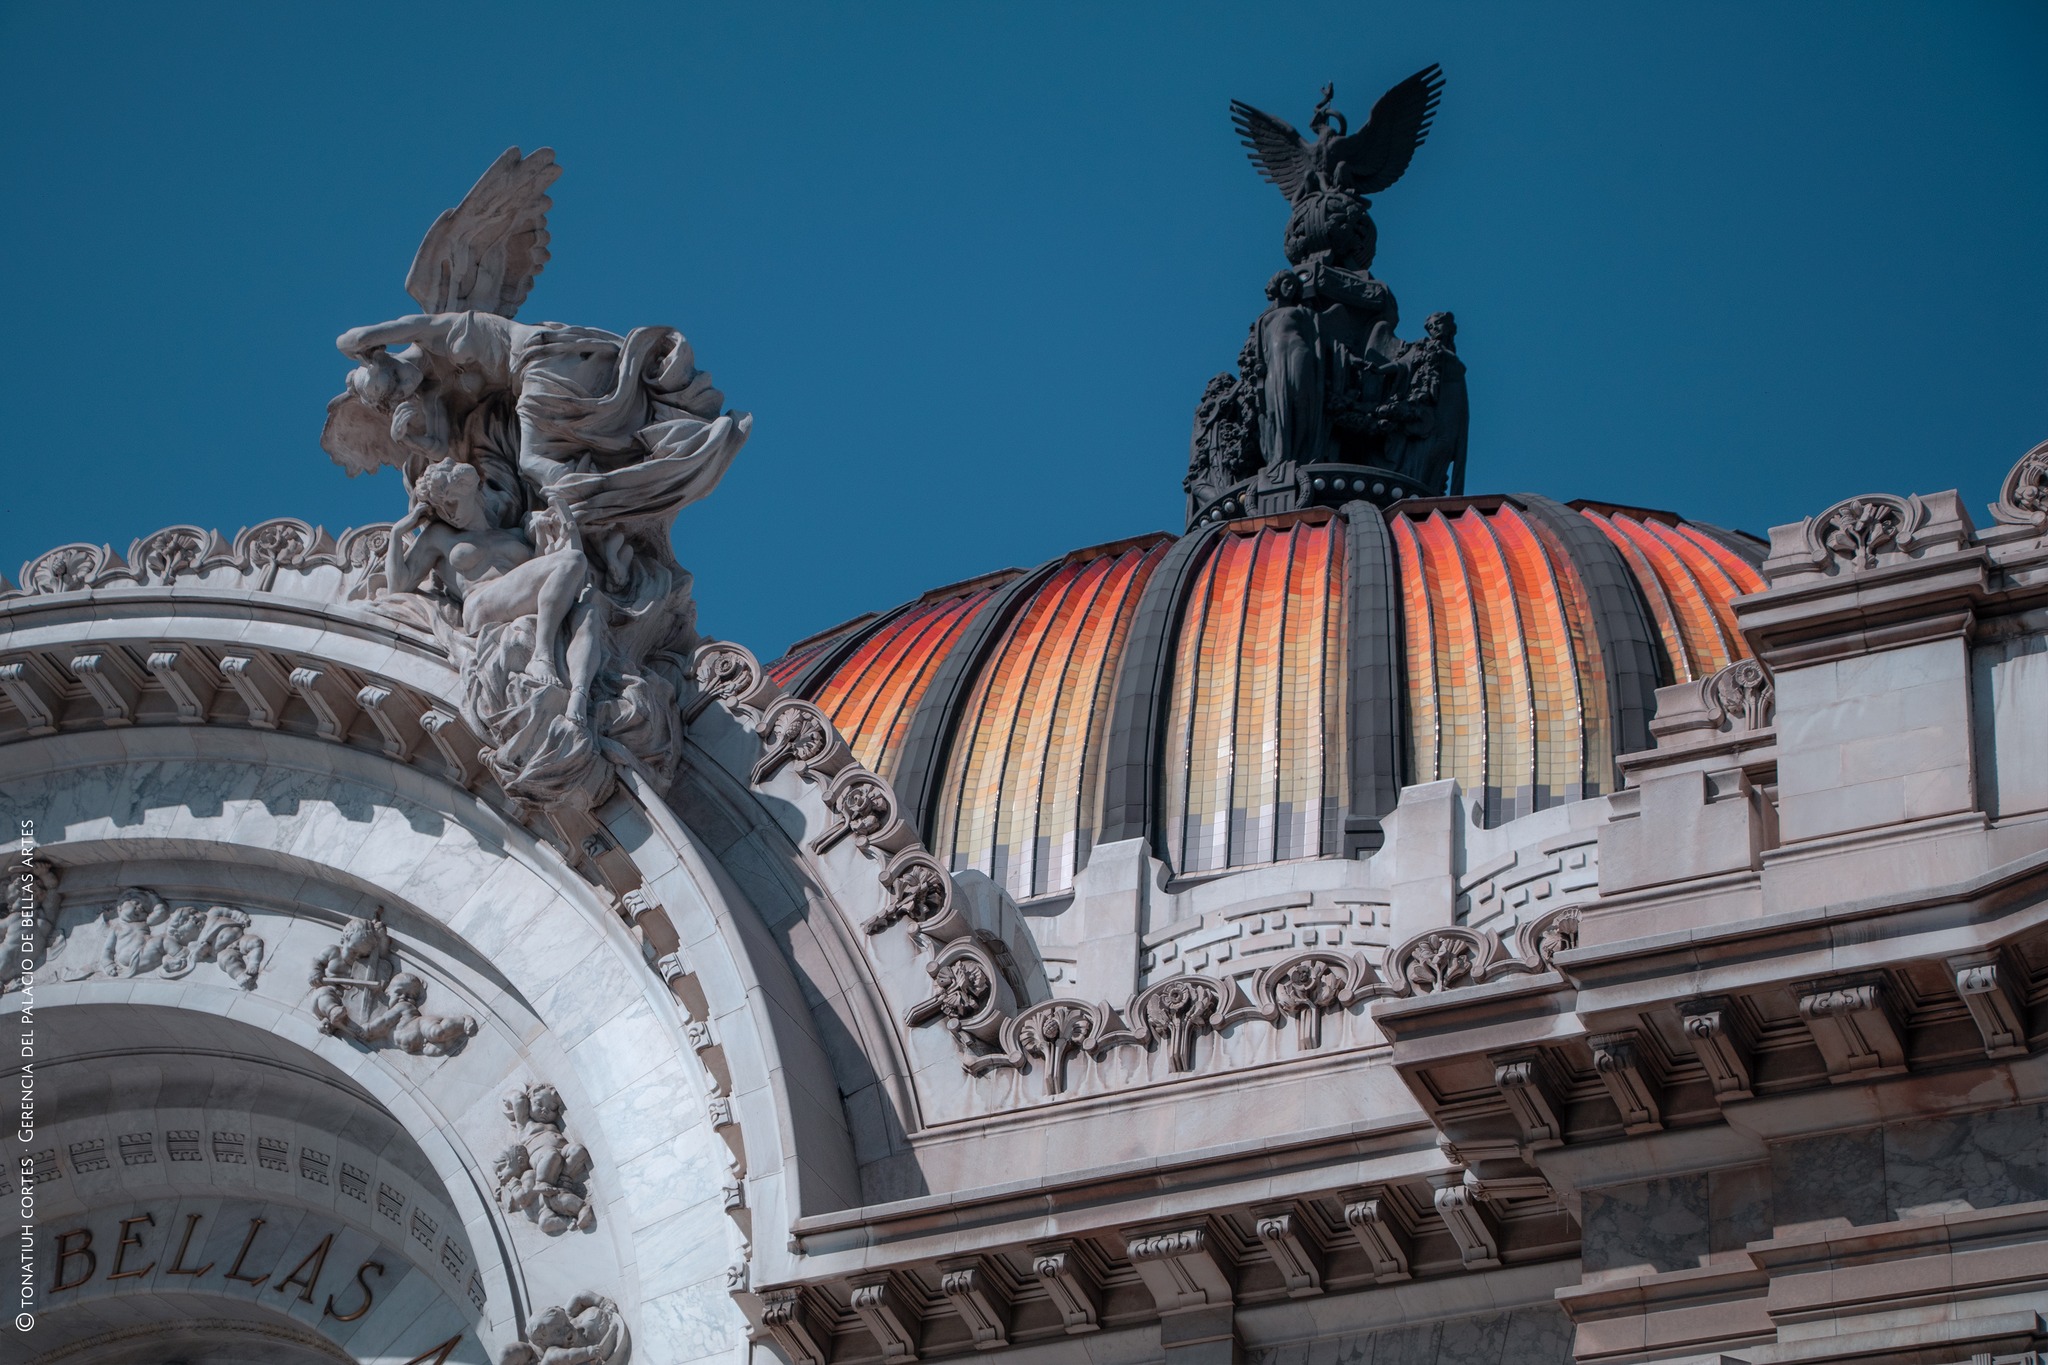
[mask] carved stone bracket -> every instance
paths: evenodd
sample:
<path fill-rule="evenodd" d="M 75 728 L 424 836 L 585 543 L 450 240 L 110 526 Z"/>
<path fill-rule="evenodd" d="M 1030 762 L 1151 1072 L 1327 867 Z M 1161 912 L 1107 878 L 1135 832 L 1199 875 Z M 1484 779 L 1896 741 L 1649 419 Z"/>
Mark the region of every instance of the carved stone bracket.
<path fill-rule="evenodd" d="M 1463 1267 L 1468 1270 L 1490 1269 L 1500 1266 L 1499 1250 L 1500 1236 L 1497 1220 L 1478 1191 L 1460 1182 L 1438 1188 L 1434 1195 L 1434 1204 L 1458 1248 Z"/>
<path fill-rule="evenodd" d="M 1706 1070 L 1718 1104 L 1753 1098 L 1753 1060 L 1755 1041 L 1746 1019 L 1731 997 L 1717 996 L 1686 1001 L 1677 1006 L 1682 1031 Z"/>
<path fill-rule="evenodd" d="M 761 1296 L 763 1325 L 792 1365 L 827 1365 L 829 1328 L 812 1312 L 804 1287 L 765 1290 Z"/>
<path fill-rule="evenodd" d="M 2023 1000 L 2014 983 L 2025 980 L 1999 952 L 1994 950 L 1947 959 L 1955 987 L 1983 1038 L 1987 1057 L 1995 1058 L 2023 1056 L 2030 1052 Z"/>
<path fill-rule="evenodd" d="M 1323 1251 L 1309 1231 L 1305 1220 L 1299 1210 L 1290 1206 L 1254 1211 L 1255 1233 L 1267 1249 L 1284 1280 L 1290 1297 L 1308 1297 L 1323 1293 L 1325 1273 Z"/>
<path fill-rule="evenodd" d="M 180 724 L 201 724 L 207 722 L 218 688 L 218 678 L 204 668 L 198 651 L 192 647 L 171 643 L 152 646 L 146 653 L 146 666 L 174 703 Z"/>
<path fill-rule="evenodd" d="M 895 1286 L 893 1277 L 886 1272 L 857 1277 L 851 1284 L 848 1304 L 876 1342 L 886 1365 L 907 1365 L 918 1358 L 917 1345 L 921 1320 L 911 1297 Z"/>
<path fill-rule="evenodd" d="M 23 717 L 31 736 L 56 734 L 59 702 L 63 692 L 62 682 L 52 677 L 36 655 L 24 655 L 0 663 L 0 687 Z"/>
<path fill-rule="evenodd" d="M 101 709 L 102 723 L 111 727 L 129 726 L 133 723 L 142 688 L 142 679 L 124 652 L 114 647 L 77 654 L 69 662 L 69 670 L 83 685 Z"/>
<path fill-rule="evenodd" d="M 249 724 L 256 728 L 277 730 L 289 689 L 288 681 L 276 664 L 264 653 L 222 656 L 219 665 L 222 676 L 247 707 Z"/>
<path fill-rule="evenodd" d="M 1008 1345 L 1011 1302 L 978 1256 L 938 1262 L 941 1290 L 968 1329 L 978 1350 L 998 1349 Z"/>
<path fill-rule="evenodd" d="M 1164 1314 L 1232 1304 L 1233 1296 L 1231 1266 L 1205 1226 L 1198 1225 L 1167 1230 L 1124 1234 L 1127 1254 L 1152 1295 L 1157 1310 Z"/>
<path fill-rule="evenodd" d="M 1034 1245 L 1030 1249 L 1033 1273 L 1044 1287 L 1062 1318 L 1065 1330 L 1070 1336 L 1093 1332 L 1100 1329 L 1101 1301 L 1098 1276 L 1075 1242 L 1056 1241 Z"/>
<path fill-rule="evenodd" d="M 1815 982 L 1799 987 L 1798 1011 L 1825 1060 L 1832 1082 L 1845 1083 L 1905 1071 L 1904 1039 L 1887 987 L 1882 977 Z"/>
<path fill-rule="evenodd" d="M 1563 1142 L 1563 1129 L 1543 1050 L 1532 1048 L 1490 1055 L 1496 1087 L 1504 1098 L 1520 1129 L 1523 1143 L 1533 1148 L 1555 1147 Z"/>
<path fill-rule="evenodd" d="M 1620 1114 L 1625 1132 L 1635 1134 L 1659 1131 L 1663 1127 L 1658 1093 L 1662 1087 L 1652 1058 L 1639 1034 L 1632 1029 L 1588 1036 L 1587 1042 L 1592 1052 L 1596 1070 Z"/>
<path fill-rule="evenodd" d="M 1411 1279 L 1412 1231 L 1384 1192 L 1366 1197 L 1347 1200 L 1343 1210 L 1345 1221 L 1370 1262 L 1375 1283 L 1387 1283 Z"/>

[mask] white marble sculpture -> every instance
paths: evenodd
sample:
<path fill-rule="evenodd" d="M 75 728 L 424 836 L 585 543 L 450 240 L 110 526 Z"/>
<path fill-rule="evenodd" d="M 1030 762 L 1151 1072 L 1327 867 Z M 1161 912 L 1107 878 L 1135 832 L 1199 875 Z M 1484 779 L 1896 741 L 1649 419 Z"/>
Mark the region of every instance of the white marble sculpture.
<path fill-rule="evenodd" d="M 596 1221 L 587 1183 L 593 1162 L 587 1148 L 566 1135 L 566 1106 L 555 1086 L 532 1082 L 504 1097 L 503 1109 L 517 1136 L 494 1163 L 500 1203 L 509 1212 L 524 1212 L 551 1237 L 569 1230 L 589 1231 Z"/>
<path fill-rule="evenodd" d="M 9 864 L 5 926 L 0 926 L 0 993 L 8 992 L 33 976 L 33 964 L 43 961 L 49 954 L 59 906 L 56 872 L 50 863 L 17 857 Z"/>
<path fill-rule="evenodd" d="M 629 1365 L 632 1355 L 630 1334 L 618 1304 L 606 1296 L 587 1292 L 576 1295 L 566 1306 L 548 1306 L 533 1317 L 523 1339 L 503 1348 L 499 1365 Z"/>
<path fill-rule="evenodd" d="M 317 955 L 308 981 L 316 988 L 310 1007 L 323 1032 L 372 1046 L 390 1046 L 413 1055 L 442 1056 L 455 1054 L 478 1029 L 475 1019 L 467 1015 L 445 1016 L 425 1014 L 421 1009 L 427 985 L 416 973 L 401 971 L 388 929 L 380 919 L 351 918 L 344 924 L 339 942 Z"/>
<path fill-rule="evenodd" d="M 590 808 L 609 796 L 619 764 L 636 765 L 665 786 L 678 757 L 677 692 L 696 638 L 689 576 L 672 555 L 668 530 L 678 510 L 712 492 L 749 434 L 751 417 L 728 412 L 679 331 L 641 327 L 624 336 L 598 329 L 511 320 L 547 259 L 547 188 L 560 172 L 547 148 L 523 157 L 515 147 L 499 158 L 458 206 L 437 218 L 410 270 L 405 287 L 424 312 L 348 331 L 337 344 L 358 366 L 329 407 L 323 445 L 352 475 L 390 465 L 402 470 L 411 506 L 389 536 L 380 606 L 439 634 L 463 670 L 463 717 L 485 743 L 485 757 L 504 792 L 528 808 Z"/>

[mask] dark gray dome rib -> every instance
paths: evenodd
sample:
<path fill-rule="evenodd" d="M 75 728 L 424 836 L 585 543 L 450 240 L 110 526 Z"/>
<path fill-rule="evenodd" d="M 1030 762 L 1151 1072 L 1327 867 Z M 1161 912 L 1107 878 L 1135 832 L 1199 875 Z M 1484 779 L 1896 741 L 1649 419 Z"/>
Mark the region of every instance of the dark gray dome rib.
<path fill-rule="evenodd" d="M 1560 537 L 1588 593 L 1607 676 L 1615 756 L 1650 748 L 1649 720 L 1654 716 L 1661 643 L 1637 582 L 1614 544 L 1587 517 L 1553 500 L 1533 494 L 1513 494 L 1510 499 Z M 1600 776 L 1610 789 L 1618 780 L 1618 770 Z"/>

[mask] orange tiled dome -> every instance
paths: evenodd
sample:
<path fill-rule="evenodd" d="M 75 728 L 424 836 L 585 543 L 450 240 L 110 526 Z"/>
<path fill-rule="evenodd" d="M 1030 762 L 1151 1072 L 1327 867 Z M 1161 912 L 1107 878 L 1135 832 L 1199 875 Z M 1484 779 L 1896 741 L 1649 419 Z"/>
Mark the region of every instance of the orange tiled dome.
<path fill-rule="evenodd" d="M 1182 877 L 1307 856 L 1348 856 L 1376 844 L 1378 824 L 1406 785 L 1455 777 L 1493 824 L 1613 788 L 1615 755 L 1646 746 L 1655 687 L 1706 675 L 1747 653 L 1728 604 L 1760 588 L 1761 542 L 1661 512 L 1509 495 L 1320 508 L 1198 527 L 1178 539 L 1164 533 L 1073 552 L 1031 571 L 1009 570 L 936 591 L 891 612 L 862 617 L 792 647 L 770 674 L 830 715 L 861 760 L 894 782 L 932 847 L 955 868 L 981 870 L 1022 900 L 1066 892 L 1095 844 L 1140 836 Z"/>

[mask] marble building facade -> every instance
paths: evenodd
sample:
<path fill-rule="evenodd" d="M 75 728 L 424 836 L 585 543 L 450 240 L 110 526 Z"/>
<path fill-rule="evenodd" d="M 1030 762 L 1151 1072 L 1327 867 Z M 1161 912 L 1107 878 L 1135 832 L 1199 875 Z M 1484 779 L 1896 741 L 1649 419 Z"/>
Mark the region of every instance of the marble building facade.
<path fill-rule="evenodd" d="M 474 341 L 440 318 L 511 317 L 492 270 L 344 343 L 361 368 L 329 416 L 337 459 L 403 470 L 407 516 L 334 536 L 297 520 L 48 550 L 0 595 L 0 790 L 20 827 L 0 1008 L 33 1028 L 33 1136 L 3 1178 L 34 1210 L 29 1330 L 0 1352 L 39 1365 L 343 1361 L 432 1365 L 876 1365 L 952 1359 L 1205 1365 L 2020 1361 L 2048 1337 L 2048 560 L 2048 444 L 2019 458 L 1981 521 L 1951 492 L 1863 492 L 1758 539 L 1646 508 L 1450 491 L 1356 444 L 1236 473 L 1199 419 L 1188 526 L 993 573 L 821 633 L 772 661 L 697 632 L 666 521 L 713 483 L 746 434 L 675 337 L 530 327 L 509 345 L 597 349 L 610 374 L 571 393 L 637 409 L 540 413 L 575 377 L 455 416 L 423 459 L 416 397 Z M 551 164 L 509 153 L 492 172 L 544 209 Z M 599 418 L 632 436 L 577 470 L 535 432 L 605 451 Z M 1386 360 L 1443 376 L 1452 328 Z M 514 249 L 545 261 L 543 218 L 512 215 Z M 532 580 L 497 619 L 485 588 Z"/>

